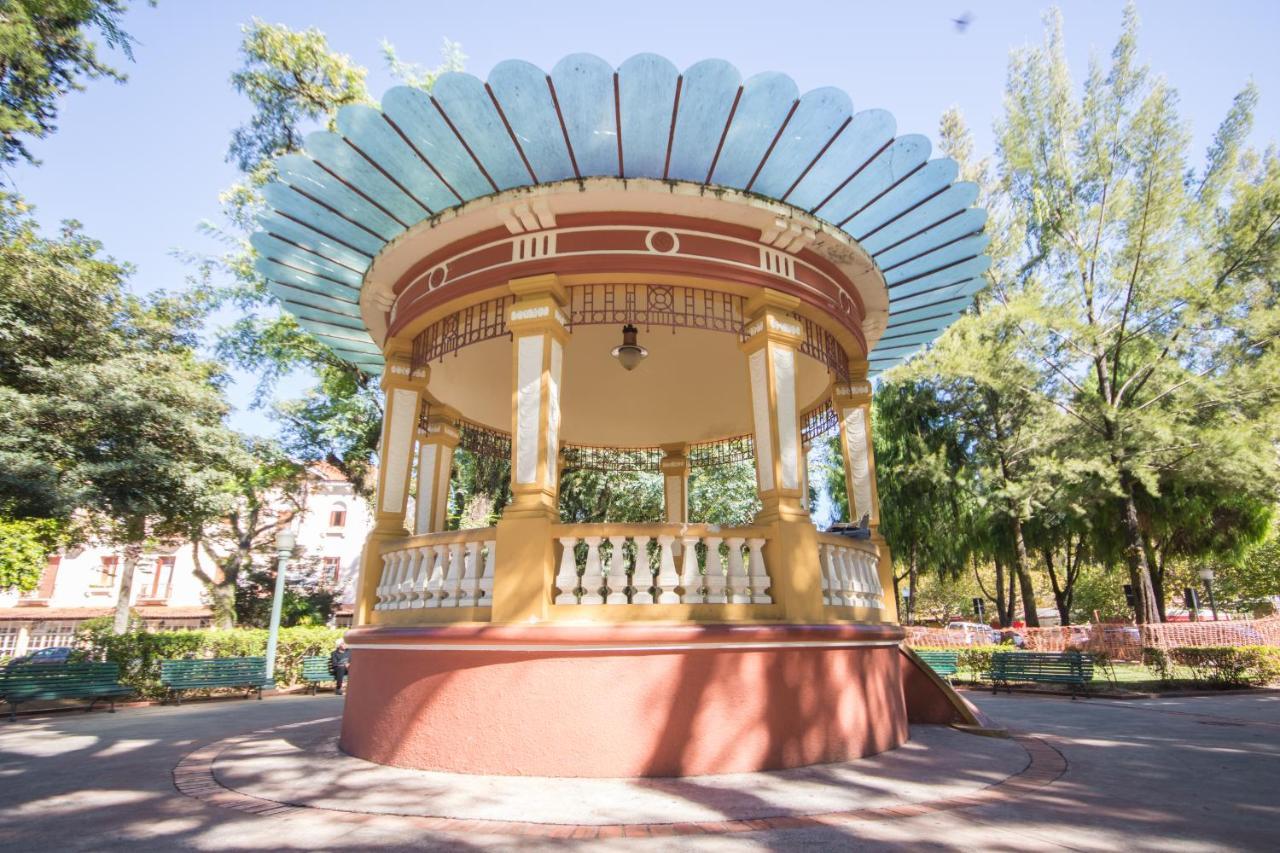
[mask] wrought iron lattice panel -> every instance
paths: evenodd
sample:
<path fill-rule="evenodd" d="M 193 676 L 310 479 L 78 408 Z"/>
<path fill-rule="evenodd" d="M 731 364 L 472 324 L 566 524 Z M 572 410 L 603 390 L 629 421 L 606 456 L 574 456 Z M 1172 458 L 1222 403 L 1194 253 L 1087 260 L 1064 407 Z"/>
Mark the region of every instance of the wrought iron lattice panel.
<path fill-rule="evenodd" d="M 411 369 L 416 370 L 434 361 L 442 360 L 446 354 L 455 353 L 466 346 L 509 334 L 506 327 L 506 310 L 513 297 L 501 296 L 462 309 L 431 324 L 414 338 L 411 360 Z"/>
<path fill-rule="evenodd" d="M 736 437 L 713 442 L 691 445 L 689 449 L 690 465 L 694 467 L 716 466 L 754 460 L 754 440 L 750 434 Z"/>
<path fill-rule="evenodd" d="M 661 451 L 657 448 L 633 448 L 627 449 L 571 445 L 564 445 L 561 452 L 562 468 L 568 470 L 656 472 L 660 470 Z"/>
<path fill-rule="evenodd" d="M 614 325 L 631 324 L 644 327 L 661 326 L 676 328 L 690 328 L 741 334 L 745 323 L 743 312 L 746 299 L 737 295 L 698 288 L 675 285 L 629 284 L 595 284 L 570 286 L 569 325 Z"/>
<path fill-rule="evenodd" d="M 792 314 L 793 319 L 800 323 L 803 331 L 803 339 L 799 351 L 825 365 L 832 374 L 841 382 L 849 382 L 848 357 L 836 337 L 816 322 L 799 314 Z"/>
<path fill-rule="evenodd" d="M 490 429 L 467 421 L 461 421 L 460 426 L 460 438 L 459 447 L 478 456 L 492 457 L 510 459 L 511 455 L 511 438 L 509 434 Z"/>
<path fill-rule="evenodd" d="M 838 428 L 838 416 L 829 397 L 813 409 L 801 415 L 801 430 L 802 442 L 805 447 L 809 447 L 817 440 L 829 434 Z"/>

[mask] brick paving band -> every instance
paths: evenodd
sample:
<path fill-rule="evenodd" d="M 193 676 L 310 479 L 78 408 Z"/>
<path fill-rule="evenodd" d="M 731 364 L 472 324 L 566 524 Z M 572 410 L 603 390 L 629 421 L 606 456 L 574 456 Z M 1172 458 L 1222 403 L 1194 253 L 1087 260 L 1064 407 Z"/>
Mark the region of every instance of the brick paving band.
<path fill-rule="evenodd" d="M 214 770 L 215 761 L 226 750 L 279 731 L 329 721 L 336 717 L 264 729 L 215 741 L 187 754 L 173 770 L 173 784 L 180 793 L 214 806 L 267 817 L 285 817 L 297 814 L 323 815 L 325 819 L 357 824 L 391 818 L 409 822 L 407 826 L 424 831 L 455 833 L 475 833 L 565 839 L 603 839 L 625 837 L 653 837 L 735 833 L 842 825 L 862 821 L 899 819 L 1015 800 L 1031 791 L 1049 786 L 1067 772 L 1068 764 L 1063 754 L 1041 737 L 1027 734 L 1009 735 L 1027 754 L 1027 765 L 1018 772 L 972 793 L 935 800 L 882 807 L 761 818 L 692 822 L 602 824 L 584 825 L 404 815 L 340 810 L 285 803 L 246 794 L 227 787 L 217 780 Z"/>

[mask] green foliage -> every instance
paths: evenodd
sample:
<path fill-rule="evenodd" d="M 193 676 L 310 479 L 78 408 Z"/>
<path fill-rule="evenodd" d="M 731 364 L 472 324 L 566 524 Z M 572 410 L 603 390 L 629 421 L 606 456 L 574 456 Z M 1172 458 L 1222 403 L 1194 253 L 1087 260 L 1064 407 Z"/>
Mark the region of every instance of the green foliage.
<path fill-rule="evenodd" d="M 58 237 L 44 238 L 20 199 L 0 198 L 0 502 L 14 518 L 70 518 L 77 508 L 90 507 L 108 539 L 138 542 L 144 536 L 178 533 L 189 518 L 213 512 L 225 460 L 235 452 L 234 439 L 221 423 L 227 407 L 220 390 L 221 370 L 196 356 L 199 313 L 187 301 L 158 294 L 143 301 L 126 291 L 127 268 L 100 256 L 100 247 L 69 223 Z"/>
<path fill-rule="evenodd" d="M 1193 679 L 1198 683 L 1220 688 L 1234 688 L 1252 686 L 1264 686 L 1280 680 L 1280 649 L 1269 646 L 1202 646 L 1171 649 L 1168 653 L 1169 660 L 1191 669 Z"/>
<path fill-rule="evenodd" d="M 65 532 L 65 525 L 51 519 L 10 519 L 0 516 L 0 590 L 17 590 L 21 592 L 29 592 L 36 589 L 51 553 L 57 547 Z"/>
<path fill-rule="evenodd" d="M 962 674 L 966 681 L 977 683 L 982 680 L 986 673 L 990 671 L 992 656 L 997 652 L 1017 651 L 1006 646 L 985 645 L 984 646 L 947 647 L 913 646 L 914 651 L 937 651 L 957 654 L 957 662 L 958 674 Z"/>
<path fill-rule="evenodd" d="M 750 525 L 761 508 L 757 491 L 754 464 L 748 461 L 715 466 L 701 466 L 693 468 L 690 475 L 689 494 L 689 514 L 692 521 L 729 527 Z"/>
<path fill-rule="evenodd" d="M 121 681 L 148 698 L 160 698 L 164 692 L 160 685 L 160 661 L 168 659 L 219 657 L 260 656 L 265 655 L 267 631 L 262 629 L 190 630 L 146 632 L 135 621 L 124 634 L 112 634 L 110 619 L 86 620 L 77 634 L 77 643 L 90 658 L 113 661 L 121 666 Z M 312 655 L 329 654 L 345 629 L 310 627 L 281 628 L 277 648 L 276 681 L 279 687 L 301 684 L 302 658 Z"/>
<path fill-rule="evenodd" d="M 128 5 L 124 0 L 6 0 L 0 13 L 0 163 L 37 162 L 27 147 L 27 140 L 44 138 L 54 131 L 60 99 L 69 92 L 84 88 L 83 80 L 103 77 L 122 82 L 125 76 L 101 60 L 90 34 L 96 29 L 110 47 L 120 49 L 130 60 L 133 40 L 119 25 Z"/>
<path fill-rule="evenodd" d="M 633 522 L 658 522 L 662 520 L 664 509 L 662 475 L 650 472 L 576 470 L 561 473 L 559 508 L 561 520 L 566 523 Z"/>
<path fill-rule="evenodd" d="M 255 18 L 243 28 L 241 48 L 242 66 L 231 77 L 232 86 L 254 106 L 250 122 L 234 130 L 229 156 L 243 172 L 252 173 L 279 155 L 300 150 L 306 130 L 311 126 L 330 123 L 337 109 L 347 104 L 366 102 L 370 99 L 365 85 L 366 70 L 352 63 L 349 57 L 332 52 L 323 33 L 314 27 L 300 32 Z"/>
<path fill-rule="evenodd" d="M 460 44 L 445 37 L 442 43 L 441 52 L 442 62 L 434 68 L 429 69 L 419 64 L 401 60 L 393 44 L 385 39 L 381 45 L 385 61 L 390 72 L 405 85 L 430 91 L 438 77 L 443 73 L 460 71 L 464 69 L 466 57 Z"/>

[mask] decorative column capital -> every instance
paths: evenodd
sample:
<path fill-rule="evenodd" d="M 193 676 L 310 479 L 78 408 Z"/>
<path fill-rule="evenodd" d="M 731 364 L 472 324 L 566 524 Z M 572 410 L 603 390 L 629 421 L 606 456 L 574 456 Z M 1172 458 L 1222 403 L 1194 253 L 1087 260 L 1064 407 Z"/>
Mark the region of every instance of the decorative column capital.
<path fill-rule="evenodd" d="M 433 404 L 428 404 L 418 426 L 418 440 L 422 442 L 444 445 L 450 448 L 456 448 L 460 441 L 459 413 L 451 407 Z"/>
<path fill-rule="evenodd" d="M 394 353 L 386 356 L 386 362 L 381 379 L 381 387 L 385 393 L 394 388 L 420 390 L 426 387 L 429 379 L 430 369 L 426 366 L 413 370 L 411 364 L 411 356 L 407 353 Z"/>
<path fill-rule="evenodd" d="M 511 280 L 509 288 L 516 298 L 507 311 L 507 326 L 515 337 L 546 333 L 555 336 L 564 343 L 567 339 L 568 316 L 563 309 L 568 303 L 568 293 L 554 274 Z"/>
<path fill-rule="evenodd" d="M 803 327 L 791 314 L 800 303 L 797 298 L 771 290 L 765 289 L 747 301 L 744 312 L 747 319 L 744 329 L 745 339 L 742 344 L 743 351 L 750 353 L 771 342 L 794 348 L 799 347 L 803 342 Z"/>
<path fill-rule="evenodd" d="M 660 461 L 660 469 L 665 476 L 678 476 L 689 473 L 690 467 L 687 443 L 660 444 L 663 455 Z"/>

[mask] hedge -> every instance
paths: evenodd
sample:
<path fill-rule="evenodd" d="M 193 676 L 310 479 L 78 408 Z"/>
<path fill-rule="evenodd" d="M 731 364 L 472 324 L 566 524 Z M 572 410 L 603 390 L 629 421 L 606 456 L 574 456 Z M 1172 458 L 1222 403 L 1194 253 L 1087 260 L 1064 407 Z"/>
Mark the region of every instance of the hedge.
<path fill-rule="evenodd" d="M 1280 648 L 1268 646 L 1192 646 L 1169 649 L 1167 653 L 1169 661 L 1190 668 L 1194 681 L 1213 687 L 1230 688 L 1234 687 L 1263 686 L 1280 680 Z"/>
<path fill-rule="evenodd" d="M 942 647 L 927 646 L 911 647 L 913 651 L 932 651 L 953 653 L 957 654 L 957 664 L 959 669 L 965 671 L 969 681 L 977 682 L 982 680 L 984 674 L 990 671 L 992 655 L 997 652 L 1018 651 L 1012 645 L 988 645 L 986 646 Z"/>
<path fill-rule="evenodd" d="M 83 655 L 89 659 L 115 661 L 121 666 L 121 682 L 134 688 L 144 697 L 155 698 L 162 696 L 164 692 L 160 685 L 160 661 L 167 659 L 252 656 L 265 656 L 268 631 L 264 629 L 214 629 L 150 632 L 135 630 L 119 635 L 112 634 L 109 625 L 86 624 L 78 634 L 78 645 Z M 302 658 L 311 655 L 328 654 L 346 629 L 306 626 L 279 629 L 275 675 L 277 687 L 301 683 Z"/>

